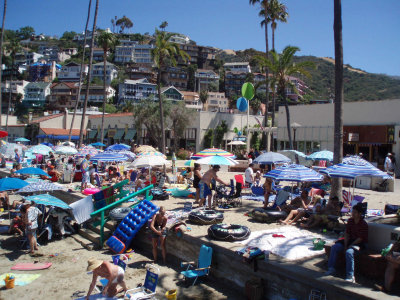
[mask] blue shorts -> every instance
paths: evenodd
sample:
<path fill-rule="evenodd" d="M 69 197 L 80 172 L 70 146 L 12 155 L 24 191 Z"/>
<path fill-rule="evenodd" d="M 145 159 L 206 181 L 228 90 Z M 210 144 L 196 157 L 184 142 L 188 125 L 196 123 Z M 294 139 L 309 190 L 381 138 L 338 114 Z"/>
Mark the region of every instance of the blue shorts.
<path fill-rule="evenodd" d="M 206 183 L 202 182 L 199 183 L 200 193 L 200 197 L 201 199 L 205 199 L 208 195 L 212 195 L 211 191 L 209 187 Z"/>

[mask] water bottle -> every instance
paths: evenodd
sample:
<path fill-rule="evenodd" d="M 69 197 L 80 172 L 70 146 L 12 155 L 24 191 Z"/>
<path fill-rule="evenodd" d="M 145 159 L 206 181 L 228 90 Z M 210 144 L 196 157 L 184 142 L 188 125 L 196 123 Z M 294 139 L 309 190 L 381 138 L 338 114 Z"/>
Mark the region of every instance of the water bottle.
<path fill-rule="evenodd" d="M 392 243 L 390 244 L 385 248 L 381 251 L 381 256 L 384 257 L 387 255 L 392 248 L 393 244 Z"/>

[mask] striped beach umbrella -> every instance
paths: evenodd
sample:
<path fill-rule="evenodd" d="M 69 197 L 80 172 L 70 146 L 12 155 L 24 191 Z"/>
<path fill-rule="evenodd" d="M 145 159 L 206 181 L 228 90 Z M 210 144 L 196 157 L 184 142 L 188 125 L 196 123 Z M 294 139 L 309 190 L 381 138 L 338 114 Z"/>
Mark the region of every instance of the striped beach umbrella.
<path fill-rule="evenodd" d="M 128 161 L 133 161 L 136 157 L 136 156 L 133 152 L 126 150 L 121 151 L 116 152 L 110 151 L 105 151 L 102 153 L 116 154 L 116 153 L 120 155 L 122 155 L 126 157 Z"/>
<path fill-rule="evenodd" d="M 359 176 L 376 176 L 389 179 L 392 177 L 375 167 L 371 164 L 367 164 L 363 165 L 357 164 L 341 163 L 336 165 L 331 166 L 323 170 L 320 170 L 320 172 L 327 175 L 331 177 L 341 178 L 354 179 Z"/>
<path fill-rule="evenodd" d="M 89 160 L 93 161 L 112 162 L 120 162 L 128 160 L 129 159 L 125 156 L 118 153 L 100 153 L 96 155 L 90 158 L 92 159 Z"/>
<path fill-rule="evenodd" d="M 291 159 L 284 155 L 276 152 L 267 152 L 258 156 L 253 162 L 259 164 L 266 164 L 264 165 L 270 164 L 287 163 L 291 163 Z"/>
<path fill-rule="evenodd" d="M 163 153 L 156 151 L 144 151 L 142 152 L 141 152 L 137 154 L 138 158 L 141 157 L 148 157 L 146 156 L 152 157 L 159 156 L 165 159 L 167 158 Z"/>
<path fill-rule="evenodd" d="M 79 149 L 79 152 L 74 156 L 80 157 L 84 157 L 89 154 L 90 156 L 94 156 L 101 152 L 100 151 L 94 147 L 89 145 L 90 146 L 86 146 Z"/>
<path fill-rule="evenodd" d="M 234 159 L 237 157 L 235 155 L 225 150 L 216 148 L 207 148 L 209 149 L 205 149 L 195 154 L 190 158 L 193 159 L 198 159 L 210 156 L 214 156 L 217 155 Z"/>
<path fill-rule="evenodd" d="M 324 176 L 315 171 L 302 165 L 291 164 L 289 165 L 285 165 L 278 167 L 264 175 L 264 177 L 268 177 L 278 181 L 284 181 L 305 182 L 309 182 L 322 181 L 323 177 Z"/>
<path fill-rule="evenodd" d="M 26 200 L 35 202 L 37 204 L 41 204 L 41 205 L 58 207 L 64 209 L 72 209 L 71 207 L 61 200 L 55 197 L 48 194 L 43 194 L 39 195 L 35 195 L 27 197 L 24 199 Z"/>

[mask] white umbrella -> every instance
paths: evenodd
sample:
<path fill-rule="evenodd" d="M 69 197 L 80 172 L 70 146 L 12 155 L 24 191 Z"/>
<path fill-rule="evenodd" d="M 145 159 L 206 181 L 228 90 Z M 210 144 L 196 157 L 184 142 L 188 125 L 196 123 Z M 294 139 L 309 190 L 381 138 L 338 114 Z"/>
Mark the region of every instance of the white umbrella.
<path fill-rule="evenodd" d="M 62 143 L 63 146 L 67 146 L 74 147 L 76 146 L 75 143 L 69 141 Z"/>
<path fill-rule="evenodd" d="M 218 155 L 213 155 L 215 156 L 210 156 L 196 160 L 195 162 L 199 164 L 214 165 L 223 165 L 232 166 L 238 164 L 238 162 L 228 157 L 226 157 Z"/>
<path fill-rule="evenodd" d="M 77 153 L 78 152 L 77 149 L 74 148 L 69 146 L 58 146 L 55 148 L 55 152 L 56 154 L 69 155 L 73 155 Z"/>
<path fill-rule="evenodd" d="M 30 151 L 35 154 L 48 155 L 50 154 L 48 153 L 53 151 L 53 149 L 45 145 L 41 144 L 40 145 L 32 146 L 34 147 L 30 148 Z"/>
<path fill-rule="evenodd" d="M 131 164 L 131 166 L 139 168 L 141 167 L 145 167 L 160 166 L 170 164 L 170 162 L 162 157 L 163 156 L 153 156 L 147 155 L 149 156 L 138 156 L 135 161 Z"/>
<path fill-rule="evenodd" d="M 246 143 L 242 141 L 232 141 L 227 144 L 228 145 L 246 145 Z"/>

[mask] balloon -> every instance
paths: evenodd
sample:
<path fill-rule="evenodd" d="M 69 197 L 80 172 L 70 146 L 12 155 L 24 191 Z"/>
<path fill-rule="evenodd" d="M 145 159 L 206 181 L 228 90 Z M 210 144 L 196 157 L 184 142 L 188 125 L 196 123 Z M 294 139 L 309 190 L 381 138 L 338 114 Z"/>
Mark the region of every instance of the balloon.
<path fill-rule="evenodd" d="M 247 99 L 247 100 L 251 100 L 254 96 L 254 87 L 252 83 L 247 82 L 242 85 L 242 87 L 241 92 L 243 97 Z"/>
<path fill-rule="evenodd" d="M 242 132 L 240 131 L 238 131 L 237 135 L 240 136 L 242 135 Z"/>
<path fill-rule="evenodd" d="M 237 99 L 237 109 L 242 112 L 243 112 L 247 111 L 248 103 L 247 105 L 247 100 L 245 98 L 241 97 Z"/>

